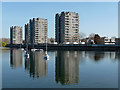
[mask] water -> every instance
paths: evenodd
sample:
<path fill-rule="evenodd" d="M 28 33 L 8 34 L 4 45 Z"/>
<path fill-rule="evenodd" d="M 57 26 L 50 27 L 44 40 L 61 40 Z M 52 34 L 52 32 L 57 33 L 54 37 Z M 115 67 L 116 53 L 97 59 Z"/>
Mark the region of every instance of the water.
<path fill-rule="evenodd" d="M 24 53 L 22 50 L 16 49 L 12 49 L 14 50 L 3 50 L 2 53 L 2 71 L 3 69 L 2 78 L 2 82 L 3 88 L 118 88 L 118 62 L 120 59 L 120 54 L 117 52 L 89 51 L 48 51 L 49 57 L 50 55 L 50 59 L 51 60 L 47 61 L 43 59 L 45 52 L 29 52 L 30 54 L 30 59 L 25 59 L 24 57 Z"/>

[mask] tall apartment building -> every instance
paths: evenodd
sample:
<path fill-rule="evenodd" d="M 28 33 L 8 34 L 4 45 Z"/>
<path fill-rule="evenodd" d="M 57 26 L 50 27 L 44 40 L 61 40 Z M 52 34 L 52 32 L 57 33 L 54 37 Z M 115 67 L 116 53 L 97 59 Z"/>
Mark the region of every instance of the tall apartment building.
<path fill-rule="evenodd" d="M 72 12 L 62 12 L 59 14 L 57 13 L 55 17 L 55 38 L 56 42 L 60 43 L 67 42 L 78 42 L 78 38 L 79 28 L 79 18 L 78 13 Z"/>
<path fill-rule="evenodd" d="M 47 19 L 39 18 L 32 18 L 34 19 L 30 19 L 28 24 L 25 25 L 25 42 L 32 43 L 30 44 L 36 43 L 34 44 L 42 43 L 46 43 L 47 37 L 48 33 L 47 35 L 48 29 L 48 23 Z"/>
<path fill-rule="evenodd" d="M 10 43 L 13 44 L 22 44 L 22 27 L 18 26 L 13 26 L 11 27 L 10 28 Z"/>
<path fill-rule="evenodd" d="M 26 24 L 25 25 L 25 43 L 30 43 L 30 24 L 28 23 Z"/>

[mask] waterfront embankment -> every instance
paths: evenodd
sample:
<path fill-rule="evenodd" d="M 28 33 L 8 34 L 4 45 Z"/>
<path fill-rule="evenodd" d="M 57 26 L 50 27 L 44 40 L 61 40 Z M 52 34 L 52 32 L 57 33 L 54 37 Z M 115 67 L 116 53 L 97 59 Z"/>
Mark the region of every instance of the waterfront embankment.
<path fill-rule="evenodd" d="M 120 45 L 96 45 L 98 44 L 94 45 L 89 45 L 75 44 L 47 44 L 47 49 L 50 50 L 74 50 L 89 51 L 93 51 L 91 50 L 95 51 L 94 50 L 109 51 L 120 51 Z M 46 49 L 46 44 L 33 44 L 35 45 L 28 44 L 28 49 L 36 48 L 37 49 Z M 7 44 L 6 47 L 13 48 L 26 48 L 26 45 L 24 44 L 20 45 L 22 44 L 14 44 L 10 45 L 12 44 Z"/>

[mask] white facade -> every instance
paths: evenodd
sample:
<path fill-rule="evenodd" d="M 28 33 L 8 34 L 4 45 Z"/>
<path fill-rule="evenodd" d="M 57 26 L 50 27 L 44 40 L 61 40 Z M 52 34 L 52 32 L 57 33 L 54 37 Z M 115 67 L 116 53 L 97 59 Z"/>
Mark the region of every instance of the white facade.
<path fill-rule="evenodd" d="M 60 43 L 69 42 L 78 42 L 78 38 L 79 26 L 79 18 L 78 13 L 72 12 L 61 12 L 60 14 L 56 14 L 55 30 L 55 38 L 56 42 Z"/>

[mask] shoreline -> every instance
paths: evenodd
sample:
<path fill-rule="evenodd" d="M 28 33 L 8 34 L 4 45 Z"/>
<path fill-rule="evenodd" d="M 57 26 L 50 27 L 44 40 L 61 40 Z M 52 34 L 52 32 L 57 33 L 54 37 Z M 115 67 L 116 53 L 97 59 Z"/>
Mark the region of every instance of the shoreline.
<path fill-rule="evenodd" d="M 74 44 L 48 44 L 47 47 L 48 50 L 74 50 L 89 51 L 98 51 L 96 50 L 101 51 L 120 51 L 120 45 L 88 45 Z M 41 44 L 33 45 L 29 44 L 28 47 L 28 49 L 34 49 L 32 48 L 38 49 L 42 49 L 46 50 L 46 44 Z M 5 46 L 8 48 L 26 48 L 26 45 L 19 45 L 21 44 L 11 45 L 9 44 Z"/>
<path fill-rule="evenodd" d="M 0 47 L 0 50 L 10 50 L 10 48 L 8 47 Z"/>

